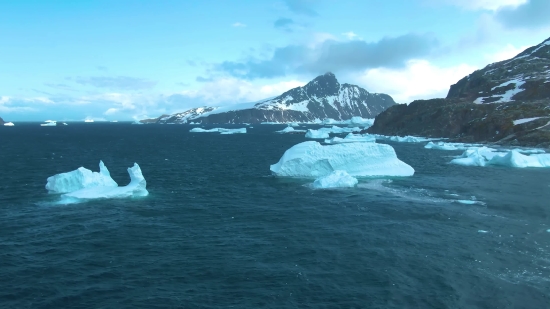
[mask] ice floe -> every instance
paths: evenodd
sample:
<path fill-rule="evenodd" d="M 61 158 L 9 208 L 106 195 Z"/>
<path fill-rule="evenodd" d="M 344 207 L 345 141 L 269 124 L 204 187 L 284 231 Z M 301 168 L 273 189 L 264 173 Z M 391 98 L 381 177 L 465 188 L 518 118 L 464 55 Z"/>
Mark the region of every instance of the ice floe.
<path fill-rule="evenodd" d="M 312 187 L 317 189 L 330 188 L 334 188 L 353 187 L 358 184 L 358 180 L 354 177 L 350 175 L 345 171 L 341 170 L 336 170 L 328 175 L 318 178 L 313 182 Z"/>
<path fill-rule="evenodd" d="M 64 193 L 73 192 L 84 188 L 101 187 L 117 187 L 118 185 L 111 177 L 109 171 L 102 161 L 100 161 L 99 166 L 100 173 L 91 171 L 91 170 L 81 167 L 71 172 L 61 173 L 47 178 L 47 183 L 45 187 L 50 193 Z"/>
<path fill-rule="evenodd" d="M 341 170 L 345 171 L 352 176 L 411 176 L 415 173 L 412 167 L 398 159 L 394 150 L 390 145 L 373 143 L 347 143 L 324 146 L 317 142 L 313 141 L 308 141 L 293 146 L 284 153 L 279 162 L 270 166 L 272 173 L 277 176 L 306 177 L 319 177 L 328 175 L 336 170 Z"/>
<path fill-rule="evenodd" d="M 8 122 L 4 123 L 4 126 L 14 126 L 14 123 L 12 122 Z"/>
<path fill-rule="evenodd" d="M 194 128 L 189 131 L 189 132 L 196 133 L 211 133 L 230 134 L 242 134 L 247 133 L 247 132 L 246 128 L 231 129 L 221 128 L 204 129 L 200 128 Z"/>

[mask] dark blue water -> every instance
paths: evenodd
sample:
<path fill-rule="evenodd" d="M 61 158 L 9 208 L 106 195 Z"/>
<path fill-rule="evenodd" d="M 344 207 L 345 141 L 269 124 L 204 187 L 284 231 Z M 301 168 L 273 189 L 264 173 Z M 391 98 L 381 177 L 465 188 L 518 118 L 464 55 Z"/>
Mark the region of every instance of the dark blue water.
<path fill-rule="evenodd" d="M 277 162 L 286 149 L 304 140 L 304 136 L 273 134 L 283 126 L 254 126 L 248 134 L 222 135 L 210 133 L 189 133 L 189 126 L 82 123 L 61 127 L 41 127 L 33 123 L 0 130 L 0 308 L 550 308 L 550 211 L 550 169 L 519 169 L 488 167 L 463 167 L 447 164 L 451 156 L 461 153 L 422 149 L 423 144 L 392 144 L 401 159 L 416 169 L 414 177 L 389 179 L 361 179 L 358 188 L 334 190 L 313 190 L 306 186 L 311 180 L 281 179 L 270 176 L 269 165 Z M 44 188 L 47 177 L 83 166 L 97 172 L 100 158 L 121 186 L 130 181 L 125 169 L 137 161 L 146 179 L 150 196 L 141 199 L 99 200 L 81 204 L 56 205 L 57 196 L 48 194 Z M 461 204 L 455 200 L 476 200 L 476 205 Z"/>

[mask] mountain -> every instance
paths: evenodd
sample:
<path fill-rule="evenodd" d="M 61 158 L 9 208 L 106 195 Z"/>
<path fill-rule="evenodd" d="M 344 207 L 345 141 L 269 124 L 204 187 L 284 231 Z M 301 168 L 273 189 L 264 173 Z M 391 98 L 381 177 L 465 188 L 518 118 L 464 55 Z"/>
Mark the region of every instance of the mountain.
<path fill-rule="evenodd" d="M 483 69 L 477 71 L 463 78 L 455 84 L 450 87 L 447 98 L 457 98 L 476 103 L 495 103 L 508 102 L 514 100 L 533 100 L 550 98 L 550 38 L 540 44 L 529 48 L 511 59 L 495 63 L 490 64 Z"/>
<path fill-rule="evenodd" d="M 550 38 L 539 44 L 529 48 L 511 59 L 490 64 L 484 68 L 476 71 L 452 85 L 445 99 L 418 100 L 406 105 L 397 105 L 389 108 L 376 117 L 374 125 L 368 129 L 369 133 L 392 135 L 412 135 L 449 138 L 454 141 L 469 142 L 480 142 L 524 146 L 550 147 Z"/>
<path fill-rule="evenodd" d="M 0 117 L 0 125 L 4 125 L 5 121 Z"/>
<path fill-rule="evenodd" d="M 371 93 L 361 87 L 345 83 L 340 84 L 333 73 L 327 73 L 317 77 L 304 86 L 292 89 L 274 98 L 264 100 L 256 103 L 218 108 L 214 107 L 200 107 L 191 109 L 184 112 L 171 115 L 163 115 L 157 118 L 141 120 L 142 123 L 187 123 L 192 122 L 205 124 L 210 123 L 250 123 L 273 122 L 309 122 L 319 119 L 331 118 L 338 120 L 347 120 L 354 116 L 359 116 L 365 118 L 373 118 L 387 108 L 396 104 L 390 96 L 385 94 Z"/>

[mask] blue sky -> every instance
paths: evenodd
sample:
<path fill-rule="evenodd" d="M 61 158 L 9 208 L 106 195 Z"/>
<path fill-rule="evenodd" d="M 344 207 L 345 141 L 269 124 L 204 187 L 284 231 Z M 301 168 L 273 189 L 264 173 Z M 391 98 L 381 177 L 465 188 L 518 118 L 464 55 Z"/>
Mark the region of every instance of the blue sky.
<path fill-rule="evenodd" d="M 205 105 L 223 105 L 254 101 L 277 95 L 291 88 L 303 85 L 318 75 L 332 70 L 340 81 L 359 85 L 371 92 L 389 93 L 399 104 L 422 98 L 444 97 L 450 85 L 471 72 L 493 62 L 510 58 L 530 46 L 538 44 L 550 36 L 550 1 L 546 0 L 264 0 L 211 0 L 195 1 L 173 0 L 0 0 L 0 116 L 9 121 L 78 120 L 128 120 L 152 117 Z"/>

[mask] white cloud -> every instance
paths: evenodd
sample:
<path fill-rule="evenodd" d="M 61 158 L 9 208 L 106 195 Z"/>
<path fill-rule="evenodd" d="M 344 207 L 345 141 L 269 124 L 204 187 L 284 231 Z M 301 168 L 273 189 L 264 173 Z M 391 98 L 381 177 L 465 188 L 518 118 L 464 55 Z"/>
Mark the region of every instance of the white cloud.
<path fill-rule="evenodd" d="M 529 0 L 443 0 L 442 2 L 460 7 L 465 9 L 472 10 L 486 10 L 495 11 L 501 8 L 506 7 L 516 7 L 525 3 Z M 436 0 L 439 2 L 440 0 Z"/>
<path fill-rule="evenodd" d="M 358 35 L 351 31 L 347 32 L 341 34 L 346 37 L 350 40 L 352 40 L 358 36 Z"/>
<path fill-rule="evenodd" d="M 439 67 L 432 64 L 426 60 L 409 60 L 405 69 L 399 70 L 382 68 L 366 70 L 362 75 L 357 78 L 359 86 L 361 85 L 371 92 L 377 92 L 389 94 L 399 103 L 409 103 L 416 99 L 428 99 L 441 97 L 445 97 L 451 85 L 478 68 L 467 64 L 462 64 L 450 67 Z"/>
<path fill-rule="evenodd" d="M 486 59 L 488 63 L 492 63 L 510 59 L 522 52 L 530 46 L 522 46 L 517 48 L 511 44 L 507 44 L 506 46 L 499 50 L 493 53 L 485 54 L 484 57 Z"/>
<path fill-rule="evenodd" d="M 278 95 L 292 88 L 304 85 L 305 83 L 297 80 L 283 81 L 271 84 L 257 85 L 245 80 L 227 77 L 217 79 L 213 81 L 204 83 L 200 89 L 191 91 L 184 91 L 179 94 L 202 101 L 206 104 L 216 105 L 219 104 L 231 104 L 255 101 Z M 198 103 L 197 106 L 202 105 Z"/>
<path fill-rule="evenodd" d="M 231 25 L 234 27 L 246 27 L 246 24 L 240 23 L 241 22 L 236 22 Z"/>

